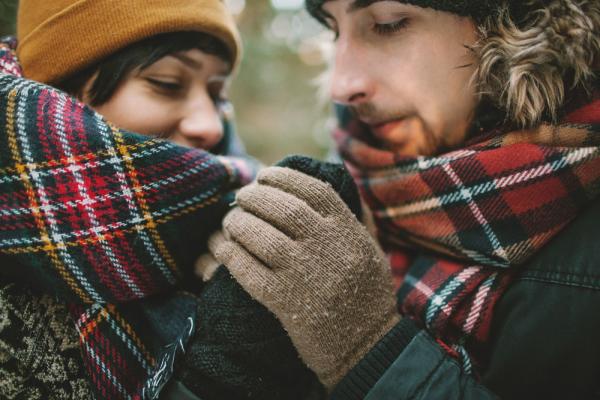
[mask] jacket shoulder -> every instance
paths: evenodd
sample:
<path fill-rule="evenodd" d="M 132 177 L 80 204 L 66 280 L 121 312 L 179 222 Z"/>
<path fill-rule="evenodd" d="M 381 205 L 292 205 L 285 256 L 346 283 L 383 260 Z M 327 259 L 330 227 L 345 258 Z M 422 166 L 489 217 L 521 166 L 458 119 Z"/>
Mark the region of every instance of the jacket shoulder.
<path fill-rule="evenodd" d="M 596 318 L 600 303 L 600 201 L 595 201 L 558 235 L 541 250 L 520 272 L 496 306 L 491 330 L 492 334 L 488 351 L 489 357 L 483 378 L 484 384 L 504 398 L 518 399 L 541 398 L 587 398 L 598 392 L 600 388 L 595 375 L 600 369 L 600 348 L 597 344 L 597 339 L 600 335 L 600 319 Z"/>

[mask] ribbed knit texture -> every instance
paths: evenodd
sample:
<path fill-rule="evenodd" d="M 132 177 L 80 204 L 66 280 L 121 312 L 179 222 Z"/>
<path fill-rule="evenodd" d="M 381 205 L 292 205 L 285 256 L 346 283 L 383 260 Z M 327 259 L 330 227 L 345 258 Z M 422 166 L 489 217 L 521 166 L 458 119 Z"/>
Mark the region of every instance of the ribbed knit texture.
<path fill-rule="evenodd" d="M 317 160 L 310 157 L 298 155 L 291 155 L 278 162 L 277 166 L 290 168 L 304 173 L 331 185 L 359 221 L 362 217 L 362 212 L 359 191 L 352 177 L 344 165 L 340 163 L 330 163 Z"/>
<path fill-rule="evenodd" d="M 359 400 L 365 398 L 368 393 L 406 347 L 419 331 L 416 325 L 408 318 L 404 318 L 389 331 L 342 380 L 332 393 L 330 397 L 331 400 Z"/>
<path fill-rule="evenodd" d="M 237 281 L 255 298 L 275 314 L 287 331 L 303 359 L 328 389 L 336 385 L 343 377 L 400 319 L 395 306 L 389 266 L 376 242 L 340 197 L 333 185 L 288 167 L 275 166 L 261 171 L 256 182 L 241 189 L 236 196 L 238 206 L 225 217 L 223 224 L 226 239 L 213 247 L 214 239 L 208 242 L 217 260 L 225 264 Z M 310 162 L 298 162 L 304 165 L 315 166 Z"/>
<path fill-rule="evenodd" d="M 197 330 L 175 377 L 183 382 L 186 387 L 202 399 L 222 399 L 239 400 L 244 399 L 285 400 L 306 399 L 312 392 L 312 398 L 323 398 L 323 391 L 314 374 L 304 364 L 299 357 L 289 337 L 275 316 L 261 304 L 251 298 L 231 276 L 226 268 L 221 266 L 207 283 L 200 294 L 197 316 Z"/>
<path fill-rule="evenodd" d="M 223 41 L 230 50 L 234 64 L 238 61 L 241 50 L 240 38 L 233 19 L 222 0 L 95 0 L 91 1 L 71 0 L 20 0 L 17 22 L 17 35 L 20 43 L 17 51 L 23 67 L 25 77 L 41 82 L 53 84 L 133 43 L 158 34 L 182 31 L 199 31 L 211 34 Z"/>

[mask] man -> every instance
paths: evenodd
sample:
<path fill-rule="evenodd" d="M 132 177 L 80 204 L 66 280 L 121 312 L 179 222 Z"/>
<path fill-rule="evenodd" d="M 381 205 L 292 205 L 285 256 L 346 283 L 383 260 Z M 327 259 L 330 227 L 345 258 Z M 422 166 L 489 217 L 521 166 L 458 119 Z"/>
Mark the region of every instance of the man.
<path fill-rule="evenodd" d="M 335 33 L 335 58 L 332 66 L 331 96 L 340 107 L 341 124 L 334 134 L 339 150 L 373 216 L 379 241 L 387 258 L 331 186 L 300 172 L 275 166 L 260 173 L 257 183 L 239 191 L 236 208 L 224 220 L 225 235 L 214 237 L 209 245 L 219 261 L 226 265 L 240 284 L 279 318 L 304 360 L 336 398 L 407 399 L 565 398 L 589 398 L 599 395 L 600 350 L 595 341 L 600 331 L 600 319 L 595 317 L 600 301 L 598 226 L 600 215 L 600 109 L 598 78 L 600 55 L 600 6 L 597 1 L 575 0 L 523 1 L 413 0 L 405 1 L 307 0 L 308 11 Z M 398 289 L 396 307 L 389 263 Z"/>

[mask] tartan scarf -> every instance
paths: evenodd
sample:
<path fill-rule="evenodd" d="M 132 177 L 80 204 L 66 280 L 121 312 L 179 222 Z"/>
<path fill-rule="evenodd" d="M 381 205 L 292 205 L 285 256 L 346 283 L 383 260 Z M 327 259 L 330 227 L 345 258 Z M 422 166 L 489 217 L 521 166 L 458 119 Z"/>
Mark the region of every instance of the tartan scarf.
<path fill-rule="evenodd" d="M 56 89 L 23 78 L 15 53 L 15 39 L 5 39 L 0 44 L 0 266 L 2 274 L 54 295 L 70 304 L 80 338 L 83 359 L 97 398 L 105 399 L 138 399 L 143 397 L 143 387 L 152 376 L 166 346 L 182 337 L 195 318 L 197 300 L 182 289 L 193 273 L 193 262 L 202 250 L 208 236 L 218 226 L 231 198 L 231 191 L 251 181 L 256 173 L 259 164 L 238 152 L 238 157 L 216 156 L 204 151 L 180 147 L 169 142 L 123 131 L 111 125 L 90 108 Z M 230 125 L 226 120 L 225 151 L 236 153 Z"/>
<path fill-rule="evenodd" d="M 571 113 L 558 125 L 543 125 L 535 129 L 503 133 L 499 130 L 479 136 L 461 149 L 433 157 L 405 157 L 374 147 L 368 127 L 350 116 L 348 110 L 343 110 L 341 127 L 333 133 L 338 150 L 354 178 L 374 218 L 380 241 L 389 258 L 398 295 L 398 305 L 401 313 L 414 319 L 457 355 L 470 365 L 467 349 L 476 362 L 489 335 L 494 306 L 508 286 L 521 266 L 554 237 L 592 201 L 597 201 L 600 190 L 600 96 L 594 96 L 595 100 Z"/>

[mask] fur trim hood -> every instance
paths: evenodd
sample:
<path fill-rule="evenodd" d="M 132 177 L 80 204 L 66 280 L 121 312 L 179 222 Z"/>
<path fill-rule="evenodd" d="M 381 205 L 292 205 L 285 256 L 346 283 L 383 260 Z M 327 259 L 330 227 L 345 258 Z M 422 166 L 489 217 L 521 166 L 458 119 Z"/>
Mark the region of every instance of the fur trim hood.
<path fill-rule="evenodd" d="M 532 127 L 543 121 L 555 121 L 559 119 L 566 101 L 573 95 L 581 92 L 590 93 L 600 78 L 600 3 L 596 0 L 523 0 L 519 5 L 519 13 L 504 8 L 497 17 L 491 17 L 480 25 L 482 38 L 473 49 L 480 63 L 474 77 L 482 96 L 504 112 L 506 122 L 523 127 Z M 519 20 L 512 19 L 510 15 L 522 15 Z"/>

